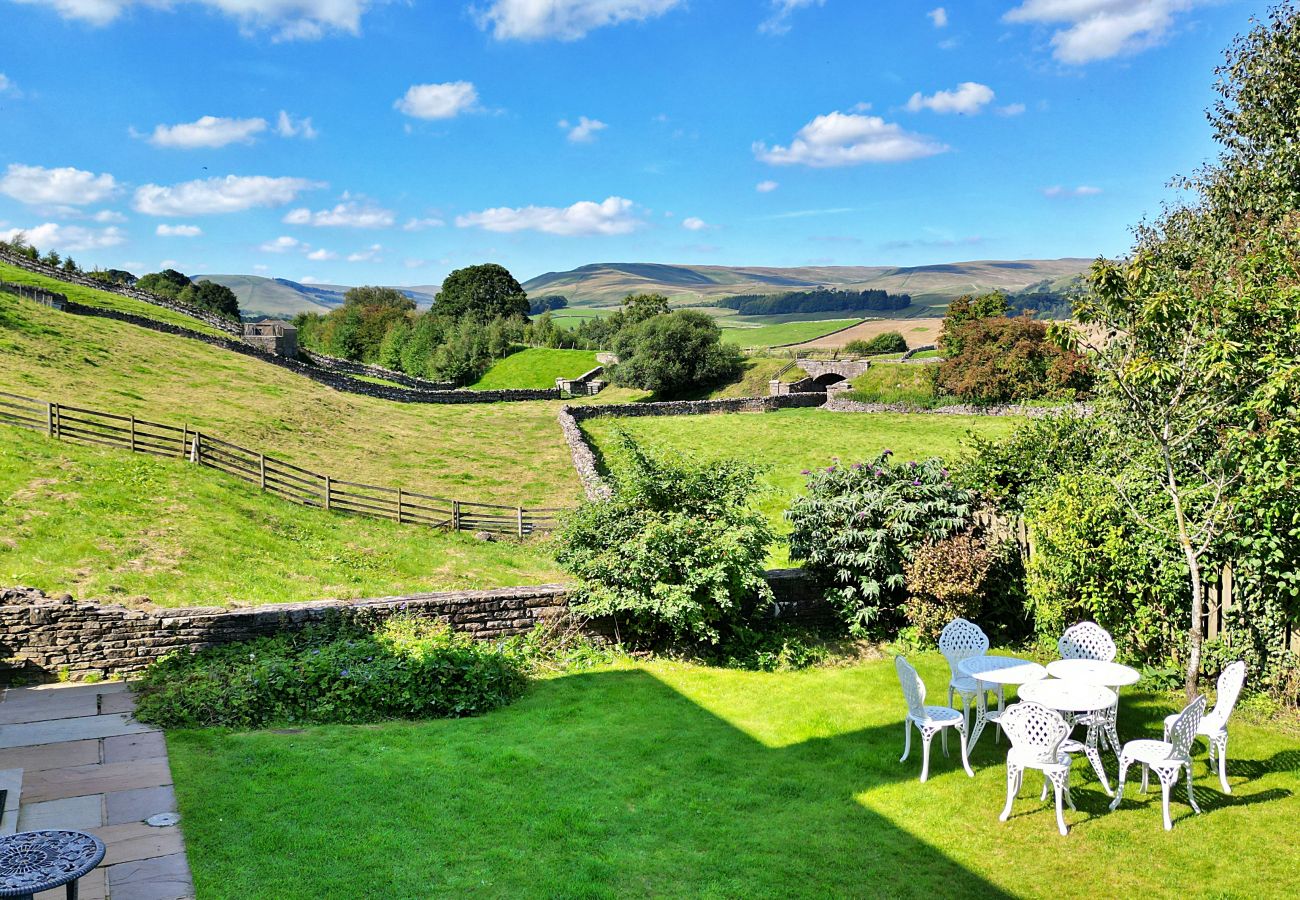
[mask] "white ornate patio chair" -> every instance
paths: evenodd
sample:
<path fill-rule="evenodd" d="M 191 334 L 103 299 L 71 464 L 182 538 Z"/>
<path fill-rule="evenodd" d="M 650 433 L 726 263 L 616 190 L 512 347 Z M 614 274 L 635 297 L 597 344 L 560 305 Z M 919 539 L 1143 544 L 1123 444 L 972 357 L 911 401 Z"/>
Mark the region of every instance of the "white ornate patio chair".
<path fill-rule="evenodd" d="M 1110 633 L 1094 622 L 1086 621 L 1069 626 L 1058 641 L 1058 651 L 1062 659 L 1080 659 L 1113 662 L 1117 653 L 1117 647 Z M 1110 709 L 1094 713 L 1070 716 L 1066 719 L 1072 726 L 1091 724 L 1093 715 L 1101 715 L 1099 736 L 1104 743 L 1112 744 L 1112 751 L 1119 752 L 1116 726 L 1118 695 L 1116 705 Z"/>
<path fill-rule="evenodd" d="M 1215 707 L 1202 718 L 1197 730 L 1197 735 L 1206 737 L 1208 741 L 1208 760 L 1212 770 L 1217 756 L 1219 780 L 1225 793 L 1232 793 L 1226 774 L 1226 751 L 1228 739 L 1227 721 L 1236 704 L 1244 684 L 1246 665 L 1244 661 L 1237 661 L 1226 667 L 1217 680 L 1217 698 Z M 1165 741 L 1169 740 L 1169 730 L 1179 715 L 1175 714 L 1165 718 Z"/>
<path fill-rule="evenodd" d="M 1172 829 L 1169 807 L 1170 790 L 1185 769 L 1189 804 L 1198 815 L 1200 811 L 1195 799 L 1192 777 L 1191 748 L 1205 710 L 1206 699 L 1201 695 L 1174 717 L 1166 729 L 1167 741 L 1137 740 L 1125 743 L 1119 755 L 1119 783 L 1110 809 L 1115 810 L 1122 800 L 1127 769 L 1134 761 L 1142 765 L 1142 792 L 1147 791 L 1149 771 L 1154 769 L 1161 782 L 1164 827 L 1167 831 Z"/>
<path fill-rule="evenodd" d="M 941 632 L 938 642 L 938 648 L 948 662 L 951 676 L 948 687 L 948 706 L 953 706 L 954 695 L 960 697 L 962 704 L 961 709 L 969 730 L 970 705 L 976 698 L 981 688 L 976 679 L 959 673 L 958 664 L 969 657 L 986 655 L 990 645 L 989 639 L 978 625 L 960 617 L 948 623 Z M 998 685 L 997 689 L 1000 707 L 1003 702 L 1002 686 Z"/>
<path fill-rule="evenodd" d="M 921 733 L 923 745 L 923 763 L 920 781 L 925 782 L 928 777 L 929 759 L 931 740 L 936 732 L 940 733 L 944 755 L 948 756 L 947 737 L 947 728 L 955 728 L 959 733 L 961 748 L 962 765 L 969 776 L 974 777 L 968 758 L 966 718 L 954 708 L 925 705 L 926 688 L 920 676 L 902 655 L 896 657 L 896 670 L 907 703 L 908 711 L 905 720 L 905 748 L 899 763 L 906 761 L 910 752 L 912 726 L 916 727 Z"/>
<path fill-rule="evenodd" d="M 1075 810 L 1069 787 L 1069 779 L 1072 757 L 1063 747 L 1072 728 L 1060 713 L 1034 702 L 1019 702 L 1009 707 L 1001 714 L 1000 723 L 1011 744 L 1007 758 L 1007 801 L 999 819 L 1004 822 L 1009 818 L 1013 803 L 1020 790 L 1025 768 L 1043 771 L 1044 783 L 1041 798 L 1045 800 L 1049 782 L 1054 789 L 1057 824 L 1061 836 L 1069 832 L 1063 818 L 1062 799 Z"/>

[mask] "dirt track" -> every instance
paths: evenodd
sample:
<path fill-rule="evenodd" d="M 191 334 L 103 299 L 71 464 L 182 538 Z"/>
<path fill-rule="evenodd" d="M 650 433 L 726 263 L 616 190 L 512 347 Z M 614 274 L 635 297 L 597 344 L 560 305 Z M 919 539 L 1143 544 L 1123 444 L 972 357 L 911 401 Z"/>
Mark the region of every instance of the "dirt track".
<path fill-rule="evenodd" d="M 929 318 L 899 319 L 876 319 L 865 321 L 849 329 L 796 345 L 793 349 L 838 348 L 853 340 L 867 340 L 883 332 L 896 331 L 902 333 L 910 348 L 934 343 L 940 333 L 942 325 L 942 317 Z"/>

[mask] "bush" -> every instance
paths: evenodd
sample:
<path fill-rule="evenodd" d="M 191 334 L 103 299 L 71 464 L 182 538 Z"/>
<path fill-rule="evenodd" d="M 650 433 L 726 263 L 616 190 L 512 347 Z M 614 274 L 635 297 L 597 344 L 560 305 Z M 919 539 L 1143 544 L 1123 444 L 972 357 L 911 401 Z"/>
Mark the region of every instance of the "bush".
<path fill-rule="evenodd" d="M 905 597 L 905 567 L 917 549 L 928 541 L 941 540 L 962 531 L 971 521 L 973 494 L 953 484 L 940 458 L 922 462 L 892 463 L 888 449 L 871 463 L 837 464 L 809 475 L 806 494 L 796 499 L 786 516 L 793 526 L 790 542 L 790 559 L 804 561 L 806 570 L 817 578 L 853 633 L 861 634 L 874 627 L 898 624 L 897 609 Z"/>
<path fill-rule="evenodd" d="M 743 370 L 743 355 L 736 346 L 721 342 L 721 331 L 711 317 L 696 311 L 685 310 L 664 314 L 656 314 L 636 324 L 623 328 L 615 337 L 613 348 L 621 360 L 614 368 L 612 377 L 617 384 L 648 390 L 662 397 L 671 398 L 734 378 Z"/>
<path fill-rule="evenodd" d="M 904 568 L 909 595 L 904 604 L 904 615 L 919 637 L 930 642 L 937 641 L 941 631 L 953 618 L 961 617 L 974 621 L 982 618 L 986 587 L 997 559 L 997 550 L 970 529 L 946 538 L 929 541 L 919 547 Z"/>
<path fill-rule="evenodd" d="M 902 333 L 892 331 L 879 334 L 867 340 L 858 339 L 848 342 L 843 348 L 846 353 L 863 356 L 898 353 L 903 353 L 910 349 Z"/>
<path fill-rule="evenodd" d="M 510 702 L 521 694 L 527 682 L 517 663 L 492 647 L 430 620 L 401 616 L 387 620 L 374 631 L 337 622 L 280 635 L 193 652 L 180 651 L 150 665 L 136 686 L 138 720 L 166 728 L 212 726 L 255 728 L 288 723 L 357 723 L 399 718 L 453 717 L 481 714 Z"/>
<path fill-rule="evenodd" d="M 559 563 L 579 580 L 570 598 L 570 608 L 581 615 L 614 617 L 620 635 L 646 645 L 669 641 L 716 644 L 773 600 L 764 576 L 764 562 L 773 536 L 765 518 L 747 503 L 756 490 L 758 469 L 738 460 L 701 464 L 679 457 L 650 454 L 621 431 L 615 437 L 625 458 L 615 474 L 611 499 L 585 502 L 568 518 L 560 532 Z"/>
<path fill-rule="evenodd" d="M 967 402 L 991 404 L 1040 399 L 1075 400 L 1091 390 L 1093 374 L 1085 358 L 1070 350 L 1063 350 L 1048 340 L 1048 326 L 1025 316 L 1014 318 L 996 317 L 973 319 L 951 330 L 945 324 L 945 341 L 960 348 L 959 352 L 948 356 L 936 368 L 936 380 L 939 387 Z"/>

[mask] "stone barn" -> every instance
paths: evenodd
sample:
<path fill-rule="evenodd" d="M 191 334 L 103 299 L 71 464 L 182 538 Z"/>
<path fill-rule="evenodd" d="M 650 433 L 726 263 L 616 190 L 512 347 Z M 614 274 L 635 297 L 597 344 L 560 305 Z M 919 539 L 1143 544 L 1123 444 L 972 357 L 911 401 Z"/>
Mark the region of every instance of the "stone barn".
<path fill-rule="evenodd" d="M 277 355 L 292 358 L 297 356 L 298 348 L 295 327 L 289 323 L 281 320 L 266 320 L 259 322 L 247 322 L 243 324 L 243 338 L 245 342 Z"/>

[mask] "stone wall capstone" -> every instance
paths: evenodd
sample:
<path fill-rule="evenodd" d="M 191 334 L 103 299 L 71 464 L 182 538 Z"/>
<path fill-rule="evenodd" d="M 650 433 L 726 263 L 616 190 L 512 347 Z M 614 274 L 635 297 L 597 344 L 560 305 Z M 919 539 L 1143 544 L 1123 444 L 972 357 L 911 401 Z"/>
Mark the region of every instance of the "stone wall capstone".
<path fill-rule="evenodd" d="M 539 624 L 569 616 L 565 585 L 552 584 L 487 590 L 425 593 L 368 599 L 256 606 L 243 608 L 167 608 L 148 606 L 137 608 L 76 601 L 67 593 L 51 597 L 36 588 L 0 588 L 0 677 L 12 681 L 95 676 L 116 677 L 136 675 L 151 662 L 179 649 L 196 650 L 304 628 L 336 616 L 370 626 L 399 613 L 435 618 L 477 638 L 489 641 L 527 632 Z M 800 570 L 775 570 L 767 574 L 776 600 L 775 616 L 781 620 L 815 623 L 830 621 L 833 614 L 811 582 Z M 606 636 L 611 630 L 606 622 L 587 623 L 592 632 Z"/>
<path fill-rule="evenodd" d="M 668 416 L 677 415 L 704 415 L 716 413 L 767 412 L 781 409 L 818 407 L 826 403 L 826 396 L 823 392 L 796 395 L 687 401 L 666 401 L 639 403 L 586 405 L 568 407 L 571 414 L 577 421 L 598 417 Z"/>
<path fill-rule="evenodd" d="M 319 368 L 344 374 L 366 376 L 391 381 L 409 388 L 421 390 L 453 390 L 458 386 L 453 382 L 440 382 L 412 376 L 382 367 L 339 358 L 300 348 L 300 354 L 309 360 Z"/>
<path fill-rule="evenodd" d="M 1017 416 L 1027 418 L 1045 418 L 1067 414 L 1089 416 L 1092 412 L 1092 405 L 1085 403 L 1075 403 L 1056 406 L 1000 405 L 985 406 L 965 404 L 958 404 L 929 408 L 914 407 L 904 404 L 869 403 L 834 397 L 826 402 L 823 409 L 830 412 L 851 413 L 897 413 L 976 416 Z"/>

